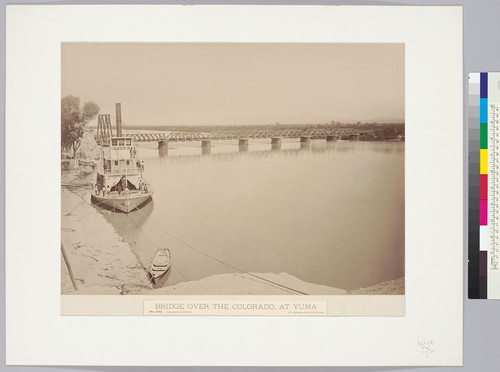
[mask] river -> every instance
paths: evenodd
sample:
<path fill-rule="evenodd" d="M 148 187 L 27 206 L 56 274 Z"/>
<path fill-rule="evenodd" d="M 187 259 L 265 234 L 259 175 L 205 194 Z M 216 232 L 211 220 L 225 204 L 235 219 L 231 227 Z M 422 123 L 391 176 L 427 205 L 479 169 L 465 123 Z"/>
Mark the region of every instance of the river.
<path fill-rule="evenodd" d="M 157 248 L 168 248 L 171 252 L 173 268 L 157 286 L 167 286 L 216 274 L 246 271 L 251 272 L 288 273 L 304 281 L 345 289 L 365 287 L 404 276 L 404 143 L 312 140 L 310 144 L 301 144 L 298 139 L 282 140 L 281 149 L 271 149 L 270 140 L 250 140 L 248 148 L 240 150 L 237 141 L 213 141 L 210 151 L 202 151 L 200 142 L 170 143 L 168 151 L 158 150 L 156 142 L 140 144 L 139 156 L 145 163 L 145 177 L 154 187 L 153 201 L 140 210 L 128 214 L 106 213 L 105 217 L 130 245 L 142 264 L 147 267 Z"/>

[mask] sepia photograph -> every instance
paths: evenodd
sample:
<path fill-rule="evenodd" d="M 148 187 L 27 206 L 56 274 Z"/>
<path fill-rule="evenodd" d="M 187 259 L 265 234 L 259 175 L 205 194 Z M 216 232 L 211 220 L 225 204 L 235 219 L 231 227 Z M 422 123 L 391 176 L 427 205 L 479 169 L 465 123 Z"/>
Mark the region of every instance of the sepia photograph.
<path fill-rule="evenodd" d="M 173 300 L 178 296 L 269 296 L 279 301 L 280 296 L 405 296 L 405 45 L 401 43 L 103 43 L 65 42 L 61 44 L 61 295 L 138 295 Z"/>

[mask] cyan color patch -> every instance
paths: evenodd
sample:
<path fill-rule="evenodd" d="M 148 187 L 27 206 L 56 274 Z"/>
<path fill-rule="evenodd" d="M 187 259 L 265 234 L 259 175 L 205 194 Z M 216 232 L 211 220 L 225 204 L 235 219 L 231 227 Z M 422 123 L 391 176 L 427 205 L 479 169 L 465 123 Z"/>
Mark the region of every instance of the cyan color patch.
<path fill-rule="evenodd" d="M 488 99 L 486 98 L 481 98 L 480 101 L 480 123 L 488 124 Z"/>

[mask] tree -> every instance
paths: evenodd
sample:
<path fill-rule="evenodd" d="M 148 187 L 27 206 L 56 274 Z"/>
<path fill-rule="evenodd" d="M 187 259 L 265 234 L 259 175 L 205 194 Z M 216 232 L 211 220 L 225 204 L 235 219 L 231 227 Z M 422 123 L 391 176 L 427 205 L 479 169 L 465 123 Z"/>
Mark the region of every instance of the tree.
<path fill-rule="evenodd" d="M 73 157 L 75 157 L 77 151 L 80 146 L 85 127 L 88 122 L 97 116 L 99 112 L 99 106 L 93 102 L 90 101 L 85 103 L 81 109 L 80 104 L 80 98 L 71 95 L 69 95 L 62 98 L 61 103 L 61 150 L 72 151 Z"/>

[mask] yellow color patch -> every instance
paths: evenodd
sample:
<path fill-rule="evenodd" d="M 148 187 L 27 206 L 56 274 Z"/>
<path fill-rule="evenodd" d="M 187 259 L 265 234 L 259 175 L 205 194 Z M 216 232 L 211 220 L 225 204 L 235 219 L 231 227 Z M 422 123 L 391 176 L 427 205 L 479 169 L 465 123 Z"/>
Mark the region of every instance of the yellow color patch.
<path fill-rule="evenodd" d="M 481 149 L 480 152 L 480 174 L 487 174 L 488 172 L 488 150 L 486 149 Z"/>

